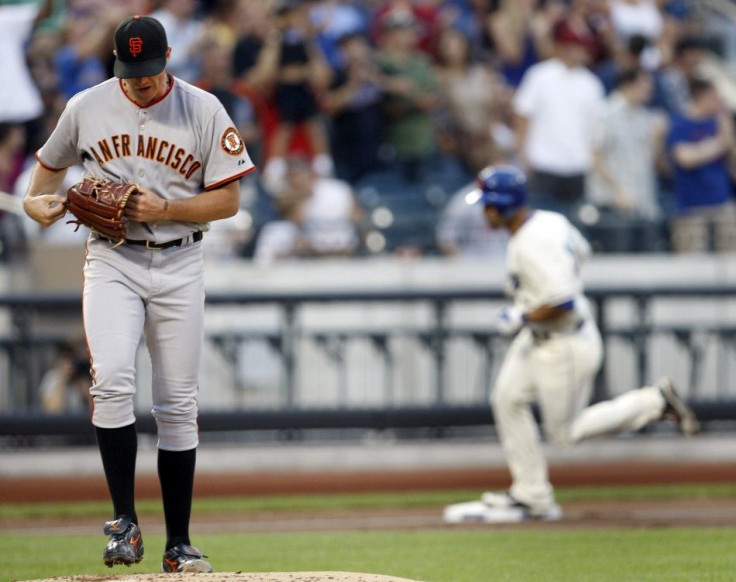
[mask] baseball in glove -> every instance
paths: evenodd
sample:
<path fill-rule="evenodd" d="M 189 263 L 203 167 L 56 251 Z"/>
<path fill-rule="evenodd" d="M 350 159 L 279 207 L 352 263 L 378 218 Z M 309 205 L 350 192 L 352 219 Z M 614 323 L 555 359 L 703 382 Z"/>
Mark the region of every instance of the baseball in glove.
<path fill-rule="evenodd" d="M 87 226 L 94 232 L 118 244 L 122 244 L 126 238 L 127 231 L 123 217 L 124 209 L 131 196 L 138 193 L 138 186 L 133 183 L 119 183 L 91 177 L 86 177 L 69 189 L 67 193 L 67 208 L 78 220 L 67 221 L 70 223 Z"/>

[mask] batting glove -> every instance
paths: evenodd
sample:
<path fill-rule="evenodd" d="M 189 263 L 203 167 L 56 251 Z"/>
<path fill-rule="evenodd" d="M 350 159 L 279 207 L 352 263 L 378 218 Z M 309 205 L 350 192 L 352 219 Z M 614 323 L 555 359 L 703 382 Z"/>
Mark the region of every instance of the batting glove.
<path fill-rule="evenodd" d="M 526 322 L 526 316 L 520 309 L 514 306 L 507 306 L 502 308 L 495 314 L 494 321 L 494 329 L 498 332 L 504 335 L 512 335 L 518 332 Z"/>

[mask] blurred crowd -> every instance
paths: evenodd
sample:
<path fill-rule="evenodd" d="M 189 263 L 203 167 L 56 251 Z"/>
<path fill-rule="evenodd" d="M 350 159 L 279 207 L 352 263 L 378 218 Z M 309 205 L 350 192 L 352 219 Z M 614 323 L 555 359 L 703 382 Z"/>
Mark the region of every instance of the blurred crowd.
<path fill-rule="evenodd" d="M 169 72 L 217 95 L 237 125 L 260 171 L 243 182 L 242 211 L 233 219 L 216 223 L 206 241 L 212 254 L 222 257 L 250 257 L 264 264 L 290 257 L 389 253 L 500 256 L 505 241 L 487 229 L 478 208 L 463 203 L 478 170 L 491 163 L 514 163 L 528 171 L 531 205 L 563 212 L 585 231 L 599 250 L 614 252 L 726 252 L 736 250 L 733 67 L 708 14 L 683 0 L 59 0 L 0 1 L 0 190 L 22 196 L 34 152 L 45 142 L 70 96 L 111 76 L 113 30 L 129 14 L 150 14 L 163 22 L 172 50 Z M 9 213 L 0 217 L 0 240 L 5 260 L 21 255 L 32 239 L 83 236 L 64 223 L 45 232 Z"/>

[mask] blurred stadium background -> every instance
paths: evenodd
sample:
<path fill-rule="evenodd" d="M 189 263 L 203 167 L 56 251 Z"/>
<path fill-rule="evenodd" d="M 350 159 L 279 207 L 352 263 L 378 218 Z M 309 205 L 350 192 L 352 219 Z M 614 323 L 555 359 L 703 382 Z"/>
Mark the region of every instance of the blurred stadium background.
<path fill-rule="evenodd" d="M 122 12 L 151 12 L 170 22 L 173 50 L 188 57 L 171 64 L 174 74 L 213 90 L 234 113 L 261 171 L 242 182 L 242 213 L 208 233 L 206 337 L 200 396 L 202 443 L 266 446 L 264 458 L 275 459 L 271 443 L 296 451 L 270 467 L 292 468 L 297 459 L 356 468 L 404 463 L 445 465 L 499 463 L 498 449 L 477 449 L 494 441 L 488 394 L 508 341 L 490 330 L 491 313 L 504 301 L 503 238 L 483 230 L 461 204 L 479 162 L 517 161 L 513 114 L 514 84 L 504 34 L 521 26 L 520 39 L 541 38 L 526 66 L 546 58 L 544 41 L 554 42 L 552 19 L 584 20 L 595 35 L 600 52 L 591 66 L 603 81 L 614 78 L 625 53 L 652 76 L 658 89 L 646 107 L 669 119 L 681 114 L 667 97 L 668 80 L 703 74 L 713 81 L 731 118 L 736 108 L 736 4 L 726 0 L 515 2 L 472 0 L 313 0 L 300 3 L 238 0 L 210 2 L 72 0 L 43 2 L 0 2 L 0 71 L 0 189 L 22 196 L 32 155 L 53 126 L 68 95 L 108 76 L 111 33 Z M 676 253 L 670 232 L 679 212 L 666 151 L 651 170 L 656 179 L 657 213 L 645 216 L 582 196 L 569 215 L 591 240 L 597 252 L 583 273 L 606 341 L 606 362 L 596 386 L 596 398 L 605 398 L 669 374 L 705 421 L 704 448 L 673 439 L 675 427 L 662 423 L 636 436 L 638 453 L 648 459 L 671 458 L 677 450 L 693 459 L 728 460 L 736 408 L 736 253 L 717 247 L 715 232 L 708 232 L 705 250 Z M 39 471 L 11 453 L 41 452 L 58 446 L 92 448 L 79 350 L 83 345 L 80 292 L 84 234 L 63 223 L 46 231 L 6 213 L 0 220 L 0 447 L 14 462 L 0 464 L 0 476 Z M 407 53 L 428 67 L 434 101 L 426 107 L 427 149 L 403 157 L 400 116 L 389 117 L 391 95 L 374 87 L 363 118 L 381 123 L 370 132 L 358 122 L 357 101 L 350 120 L 336 102 L 349 74 L 340 48 L 355 35 L 365 40 L 371 72 L 390 51 L 384 36 L 404 26 L 418 35 Z M 290 30 L 280 19 L 304 9 L 332 80 L 317 90 L 318 115 L 331 147 L 326 152 L 299 131 L 284 151 L 273 153 L 280 115 L 273 94 L 274 79 L 262 80 L 257 64 L 268 32 Z M 467 61 L 489 76 L 480 88 L 489 97 L 473 133 L 464 125 L 449 90 L 470 85 L 469 77 L 458 77 L 439 47 L 447 31 L 460 32 L 468 47 Z M 146 347 L 140 347 L 137 405 L 141 433 L 153 434 Z M 352 443 L 364 448 L 363 462 L 349 455 L 309 456 L 293 443 Z M 585 446 L 558 459 L 626 458 L 637 453 L 618 449 L 615 441 L 608 449 Z M 383 447 L 377 456 L 365 444 L 420 442 L 397 461 Z M 695 46 L 696 72 L 681 70 L 676 56 Z M 287 181 L 295 166 L 310 175 L 306 193 Z M 346 152 L 345 130 L 362 144 Z M 317 162 L 334 163 L 334 177 Z M 633 37 L 641 44 L 639 52 L 631 50 Z M 279 156 L 286 166 L 270 165 Z"/>

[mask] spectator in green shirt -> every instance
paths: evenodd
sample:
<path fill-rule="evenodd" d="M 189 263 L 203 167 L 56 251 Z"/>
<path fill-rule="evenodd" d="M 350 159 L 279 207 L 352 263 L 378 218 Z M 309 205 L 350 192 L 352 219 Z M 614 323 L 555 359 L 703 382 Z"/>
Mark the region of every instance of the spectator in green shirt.
<path fill-rule="evenodd" d="M 436 145 L 432 115 L 438 104 L 437 88 L 430 61 L 417 47 L 417 31 L 415 18 L 411 12 L 398 9 L 386 14 L 382 22 L 384 31 L 377 59 L 378 65 L 387 78 L 384 90 L 383 106 L 386 143 L 390 146 L 393 158 L 407 178 L 414 181 L 421 177 L 422 165 L 435 153 Z"/>

